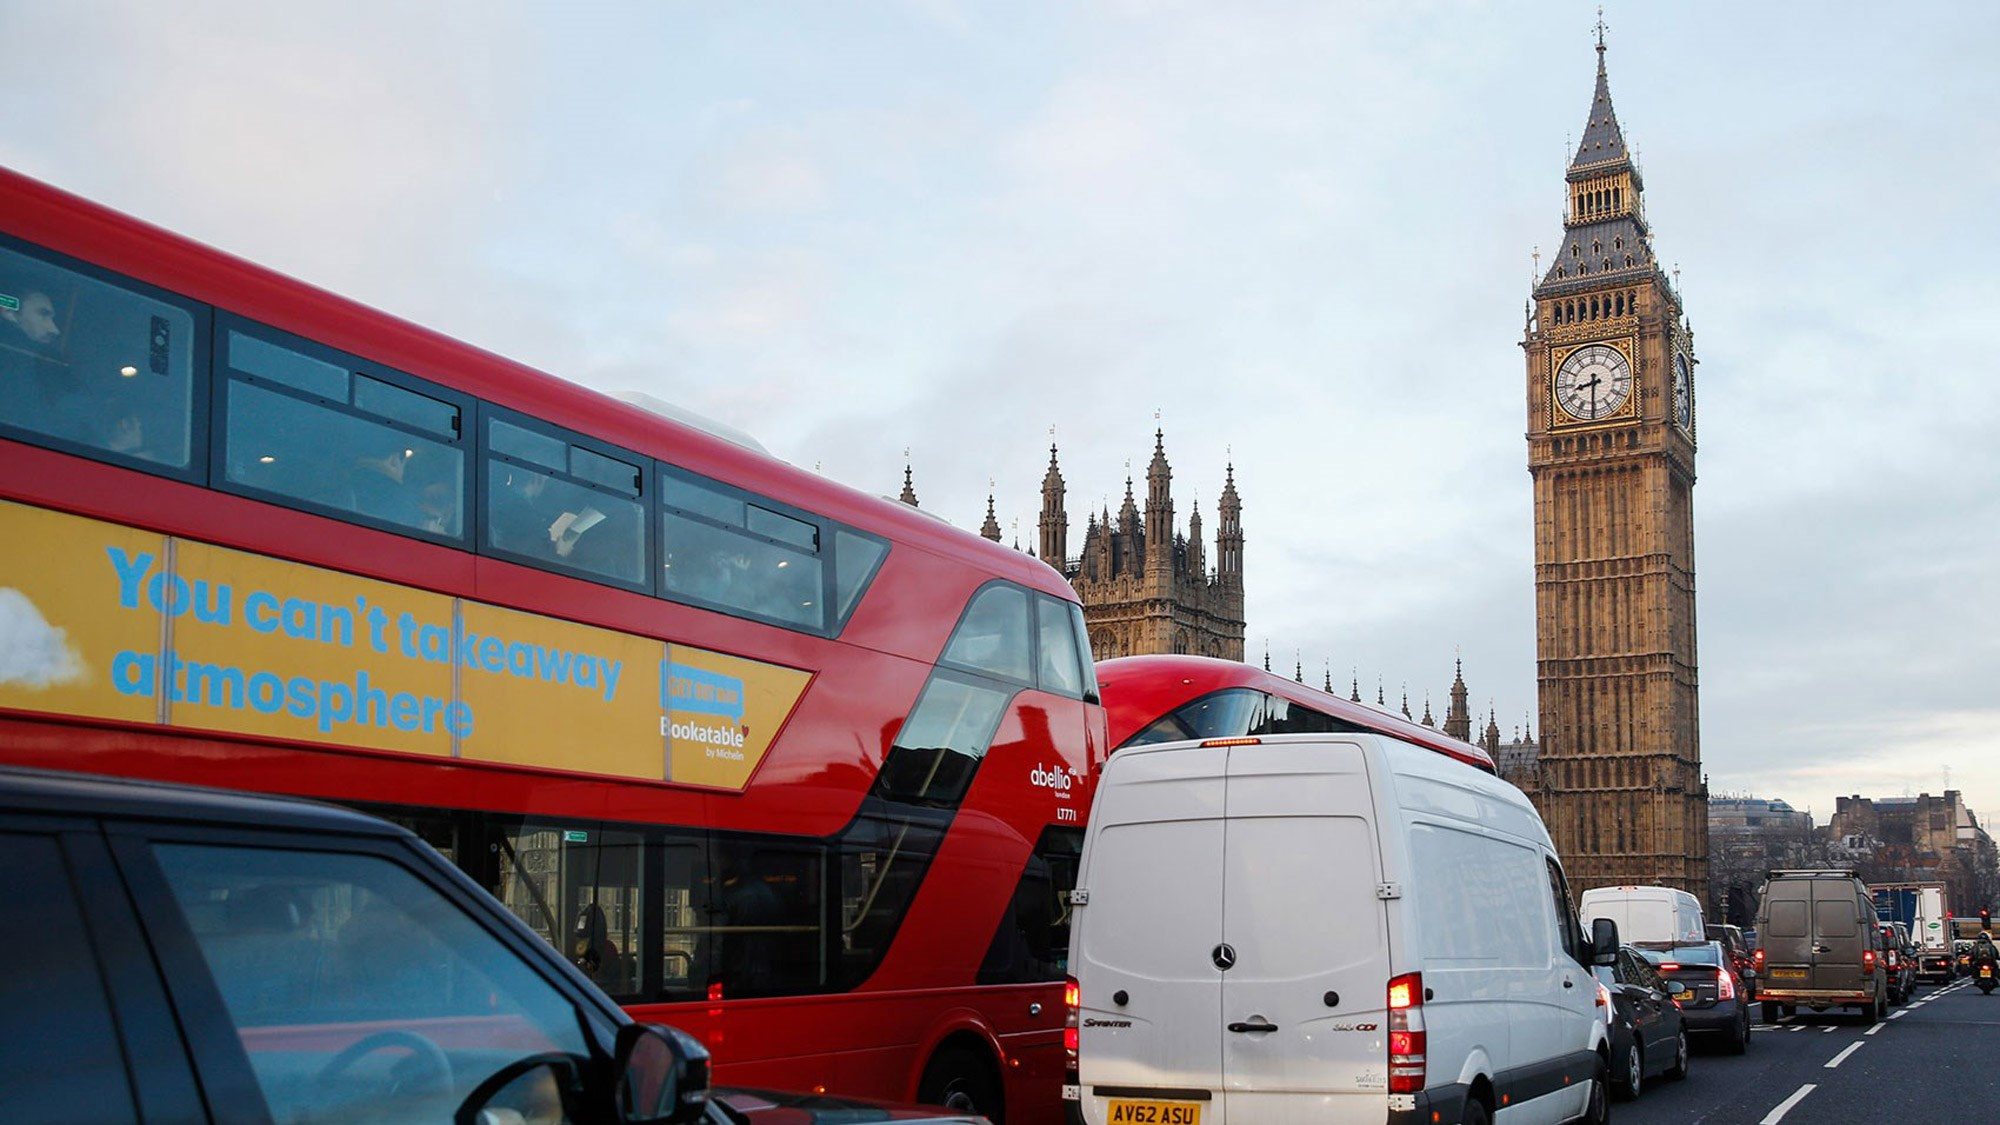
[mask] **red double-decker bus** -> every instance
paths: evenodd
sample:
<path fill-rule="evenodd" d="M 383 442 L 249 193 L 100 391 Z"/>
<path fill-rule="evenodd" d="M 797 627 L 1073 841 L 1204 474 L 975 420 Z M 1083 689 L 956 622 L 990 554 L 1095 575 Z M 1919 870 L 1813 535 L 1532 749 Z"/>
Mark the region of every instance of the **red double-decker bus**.
<path fill-rule="evenodd" d="M 1090 778 L 1109 747 L 1079 606 L 1066 582 L 1039 562 L 914 511 L 802 472 L 717 429 L 593 393 L 182 239 L 9 172 L 0 171 L 0 760 L 24 764 L 314 796 L 359 806 L 411 827 L 496 895 L 638 1016 L 682 1025 L 710 1044 L 719 1081 L 958 1104 L 1017 1124 L 1059 1120 L 1067 913 Z"/>
<path fill-rule="evenodd" d="M 1150 655 L 1116 658 L 1099 663 L 1096 669 L 1106 708 L 1109 734 L 1113 748 L 1190 739 L 1217 739 L 1288 733 L 1379 732 L 1445 754 L 1494 774 L 1498 770 L 1486 750 L 1430 727 L 1240 662 L 1185 655 Z"/>

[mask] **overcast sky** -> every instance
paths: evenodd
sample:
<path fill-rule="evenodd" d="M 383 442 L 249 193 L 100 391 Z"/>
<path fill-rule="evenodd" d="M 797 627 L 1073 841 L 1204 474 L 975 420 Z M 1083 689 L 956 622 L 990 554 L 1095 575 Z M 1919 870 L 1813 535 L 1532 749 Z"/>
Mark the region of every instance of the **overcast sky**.
<path fill-rule="evenodd" d="M 1121 502 L 1128 461 L 1141 493 L 1156 426 L 1164 431 L 1181 523 L 1197 501 L 1210 536 L 1227 461 L 1244 502 L 1250 658 L 1409 699 L 1440 717 L 1458 653 L 1477 708 L 1510 736 L 1535 709 L 1531 507 L 1521 335 L 1534 253 L 1559 241 L 1566 163 L 1589 113 L 1595 3 L 1052 2 L 690 3 L 109 3 L 0 0 L 0 164 L 591 387 L 644 390 L 752 432 L 781 457 L 873 493 L 899 490 L 907 451 L 923 507 L 976 530 L 991 486 L 1002 528 L 1031 547 L 1053 425 L 1074 517 Z M 1774 3 L 1608 3 L 1609 81 L 1618 118 L 1642 164 L 1657 256 L 1678 267 L 1700 361 L 1696 517 L 1702 755 L 1713 791 L 1783 798 L 1825 820 L 1838 793 L 1891 796 L 1957 787 L 1982 815 L 2000 815 L 2000 373 L 1993 358 L 2000 300 L 2000 7 L 1989 4 Z"/>

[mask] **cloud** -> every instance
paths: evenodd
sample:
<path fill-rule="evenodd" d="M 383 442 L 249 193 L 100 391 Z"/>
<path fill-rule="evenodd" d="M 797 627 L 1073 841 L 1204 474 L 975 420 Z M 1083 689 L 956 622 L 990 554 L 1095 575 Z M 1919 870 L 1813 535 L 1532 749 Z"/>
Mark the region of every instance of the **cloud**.
<path fill-rule="evenodd" d="M 0 588 L 0 685 L 40 691 L 56 685 L 80 682 L 87 678 L 88 669 L 78 654 L 68 645 L 64 630 L 51 626 L 28 597 L 15 588 Z"/>

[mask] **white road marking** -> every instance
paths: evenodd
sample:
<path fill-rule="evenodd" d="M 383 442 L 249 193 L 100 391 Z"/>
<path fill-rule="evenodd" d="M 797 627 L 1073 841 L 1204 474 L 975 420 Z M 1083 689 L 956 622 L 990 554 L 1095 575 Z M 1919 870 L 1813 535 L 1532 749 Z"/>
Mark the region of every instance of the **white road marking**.
<path fill-rule="evenodd" d="M 1822 1028 L 1822 1033 L 1834 1033 L 1838 1028 L 1834 1025 L 1829 1025 Z"/>
<path fill-rule="evenodd" d="M 1885 1022 L 1876 1024 L 1863 1033 L 1866 1036 L 1872 1036 L 1889 1025 Z"/>
<path fill-rule="evenodd" d="M 1897 1019 L 1901 1018 L 1913 1009 L 1904 1009 L 1893 1013 L 1887 1018 L 1892 1019 Z"/>
<path fill-rule="evenodd" d="M 1828 1069 L 1836 1068 L 1850 1056 L 1865 1044 L 1857 1041 L 1848 1046 L 1824 1065 Z"/>
<path fill-rule="evenodd" d="M 1787 1113 L 1798 1104 L 1816 1088 L 1816 1084 L 1805 1084 L 1763 1118 L 1758 1125 L 1778 1125 Z"/>

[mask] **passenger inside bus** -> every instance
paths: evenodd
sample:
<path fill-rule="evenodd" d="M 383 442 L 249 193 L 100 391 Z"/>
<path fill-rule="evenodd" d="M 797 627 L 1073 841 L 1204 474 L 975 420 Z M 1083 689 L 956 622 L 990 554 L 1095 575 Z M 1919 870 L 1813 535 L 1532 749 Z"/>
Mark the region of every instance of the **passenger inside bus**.
<path fill-rule="evenodd" d="M 28 263 L 27 259 L 0 249 L 0 422 L 52 437 L 162 463 L 186 464 L 187 422 L 168 413 L 177 397 L 185 406 L 187 374 L 185 316 L 112 287 Z"/>

